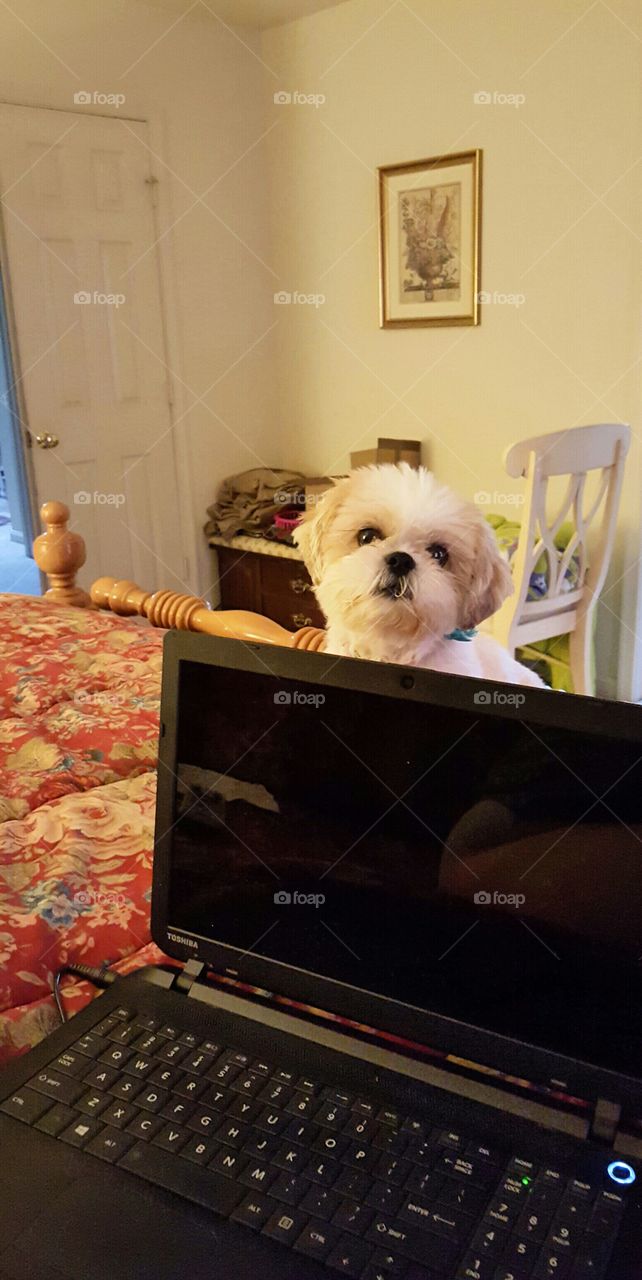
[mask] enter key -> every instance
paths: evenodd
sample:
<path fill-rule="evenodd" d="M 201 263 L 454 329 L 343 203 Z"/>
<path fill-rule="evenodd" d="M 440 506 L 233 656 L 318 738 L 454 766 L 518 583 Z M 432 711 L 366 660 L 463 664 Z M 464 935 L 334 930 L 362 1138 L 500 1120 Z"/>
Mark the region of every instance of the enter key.
<path fill-rule="evenodd" d="M 418 1196 L 409 1196 L 398 1215 L 401 1220 L 421 1229 L 433 1232 L 458 1245 L 463 1245 L 470 1239 L 472 1223 L 469 1216 L 448 1206 L 432 1203 Z"/>

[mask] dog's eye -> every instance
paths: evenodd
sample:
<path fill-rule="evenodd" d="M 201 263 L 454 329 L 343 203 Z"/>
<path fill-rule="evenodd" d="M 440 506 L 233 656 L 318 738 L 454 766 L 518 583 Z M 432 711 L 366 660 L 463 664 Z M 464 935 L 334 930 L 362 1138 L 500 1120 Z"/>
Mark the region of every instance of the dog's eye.
<path fill-rule="evenodd" d="M 428 552 L 439 565 L 443 567 L 448 563 L 449 557 L 449 553 L 446 547 L 438 543 L 432 543 L 427 548 Z"/>
<path fill-rule="evenodd" d="M 382 538 L 381 531 L 374 527 L 366 527 L 358 531 L 357 536 L 357 540 L 360 546 L 369 544 L 378 539 Z"/>

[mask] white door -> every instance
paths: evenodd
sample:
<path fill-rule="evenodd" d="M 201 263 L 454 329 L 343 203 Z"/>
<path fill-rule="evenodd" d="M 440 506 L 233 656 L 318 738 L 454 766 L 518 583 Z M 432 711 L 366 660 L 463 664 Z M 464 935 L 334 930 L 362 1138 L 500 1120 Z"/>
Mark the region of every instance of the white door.
<path fill-rule="evenodd" d="M 80 576 L 85 587 L 102 574 L 131 579 L 148 589 L 176 585 L 186 576 L 179 521 L 174 443 L 170 412 L 153 204 L 154 190 L 143 123 L 68 112 L 0 105 L 0 178 L 8 286 L 15 323 L 17 369 L 25 412 L 24 435 L 30 444 L 38 503 L 55 497 L 70 505 L 71 526 L 83 534 L 87 545 L 87 562 Z"/>

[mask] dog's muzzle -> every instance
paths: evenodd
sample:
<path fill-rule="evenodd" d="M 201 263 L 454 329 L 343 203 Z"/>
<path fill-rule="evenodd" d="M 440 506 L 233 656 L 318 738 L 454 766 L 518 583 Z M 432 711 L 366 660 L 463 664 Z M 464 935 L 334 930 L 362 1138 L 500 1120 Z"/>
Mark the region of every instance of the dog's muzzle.
<path fill-rule="evenodd" d="M 411 599 L 413 594 L 409 576 L 416 566 L 414 559 L 407 552 L 395 551 L 386 556 L 385 563 L 387 572 L 383 575 L 375 592 L 394 599 L 404 598 Z"/>

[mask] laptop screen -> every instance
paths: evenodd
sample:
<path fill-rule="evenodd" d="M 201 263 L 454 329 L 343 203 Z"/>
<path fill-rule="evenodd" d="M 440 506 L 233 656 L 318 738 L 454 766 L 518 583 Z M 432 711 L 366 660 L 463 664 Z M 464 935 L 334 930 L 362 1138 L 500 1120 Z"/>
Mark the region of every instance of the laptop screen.
<path fill-rule="evenodd" d="M 639 1024 L 642 966 L 642 743 L 543 723 L 541 714 L 528 722 L 529 690 L 490 694 L 469 680 L 457 706 L 287 679 L 269 673 L 181 661 L 167 908 L 168 931 L 227 945 L 246 956 L 261 957 L 633 1076 L 642 1074 Z"/>

